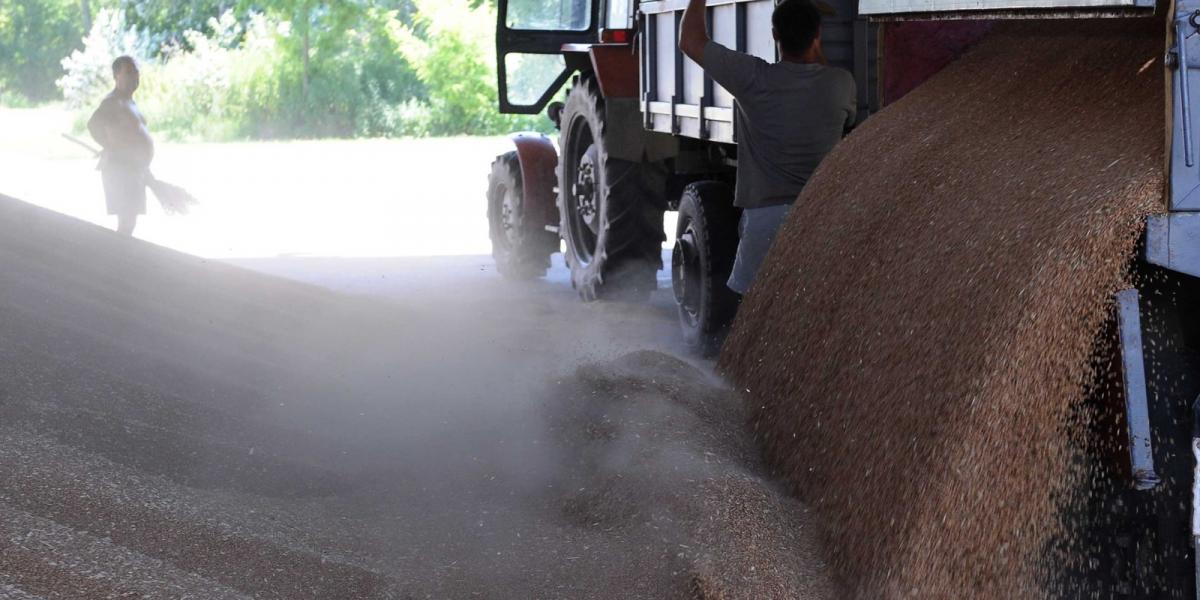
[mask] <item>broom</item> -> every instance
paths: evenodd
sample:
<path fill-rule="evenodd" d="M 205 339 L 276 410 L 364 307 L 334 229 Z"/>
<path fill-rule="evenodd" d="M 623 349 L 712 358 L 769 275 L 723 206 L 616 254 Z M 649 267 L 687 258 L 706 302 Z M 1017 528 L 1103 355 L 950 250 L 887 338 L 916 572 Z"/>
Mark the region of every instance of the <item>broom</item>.
<path fill-rule="evenodd" d="M 194 196 L 185 189 L 181 187 L 158 179 L 148 173 L 149 180 L 147 184 L 158 200 L 165 214 L 170 215 L 186 215 L 191 207 L 198 203 Z"/>
<path fill-rule="evenodd" d="M 199 203 L 196 198 L 184 188 L 156 178 L 153 174 L 147 171 L 147 185 L 158 200 L 165 214 L 170 215 L 186 215 L 191 207 Z M 83 140 L 65 133 L 61 135 L 66 139 L 92 152 L 96 157 L 100 157 L 101 151 Z"/>

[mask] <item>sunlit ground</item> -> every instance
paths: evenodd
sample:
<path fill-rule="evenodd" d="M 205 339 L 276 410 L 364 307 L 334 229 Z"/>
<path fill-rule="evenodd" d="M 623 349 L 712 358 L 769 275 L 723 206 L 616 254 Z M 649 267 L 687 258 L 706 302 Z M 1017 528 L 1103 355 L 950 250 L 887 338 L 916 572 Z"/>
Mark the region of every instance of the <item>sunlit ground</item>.
<path fill-rule="evenodd" d="M 159 178 L 185 187 L 201 201 L 187 216 L 165 216 L 151 197 L 149 212 L 139 222 L 136 237 L 192 254 L 214 258 L 296 256 L 351 257 L 395 257 L 489 255 L 485 197 L 489 169 L 494 156 L 511 148 L 505 137 L 408 140 L 311 141 L 210 144 L 159 143 L 153 170 Z M 72 117 L 58 107 L 22 110 L 0 108 L 0 192 L 107 227 L 115 225 L 115 217 L 106 216 L 99 174 L 90 153 L 60 137 L 71 129 Z M 673 228 L 673 214 L 668 214 L 668 227 Z"/>

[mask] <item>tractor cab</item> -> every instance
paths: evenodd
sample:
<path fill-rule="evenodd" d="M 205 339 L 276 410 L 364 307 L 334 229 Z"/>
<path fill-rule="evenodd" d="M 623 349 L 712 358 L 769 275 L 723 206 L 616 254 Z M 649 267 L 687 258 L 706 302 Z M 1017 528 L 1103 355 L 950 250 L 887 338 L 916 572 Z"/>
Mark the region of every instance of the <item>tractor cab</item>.
<path fill-rule="evenodd" d="M 499 0 L 496 33 L 500 111 L 506 114 L 535 114 L 541 112 L 579 66 L 568 60 L 570 54 L 584 51 L 592 45 L 607 44 L 627 45 L 631 43 L 635 0 Z"/>

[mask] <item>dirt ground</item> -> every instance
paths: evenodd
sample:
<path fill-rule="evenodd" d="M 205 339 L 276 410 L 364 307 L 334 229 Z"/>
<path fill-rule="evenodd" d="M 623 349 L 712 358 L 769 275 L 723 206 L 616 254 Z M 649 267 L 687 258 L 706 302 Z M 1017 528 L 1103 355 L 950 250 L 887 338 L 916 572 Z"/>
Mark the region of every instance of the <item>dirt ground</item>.
<path fill-rule="evenodd" d="M 510 286 L 491 273 L 468 276 L 476 259 L 381 259 L 349 265 L 336 259 L 257 260 L 257 268 L 306 278 L 357 294 L 340 294 L 123 239 L 89 224 L 9 200 L 0 204 L 0 481 L 0 598 L 826 598 L 832 590 L 808 512 L 765 477 L 747 435 L 742 404 L 707 376 L 708 367 L 676 359 L 674 324 L 661 298 L 646 305 L 582 305 L 554 279 L 528 288 Z M 446 268 L 464 276 L 431 281 L 421 275 Z"/>

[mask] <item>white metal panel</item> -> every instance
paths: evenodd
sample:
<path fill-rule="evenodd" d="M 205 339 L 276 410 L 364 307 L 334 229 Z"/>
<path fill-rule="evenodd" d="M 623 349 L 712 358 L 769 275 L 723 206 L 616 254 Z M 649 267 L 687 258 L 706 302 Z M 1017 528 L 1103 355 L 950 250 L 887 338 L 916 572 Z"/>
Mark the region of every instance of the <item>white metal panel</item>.
<path fill-rule="evenodd" d="M 746 8 L 747 36 L 747 52 L 772 63 L 777 60 L 776 45 L 771 30 L 771 18 L 775 4 L 770 0 L 763 0 L 748 3 Z"/>
<path fill-rule="evenodd" d="M 711 25 L 713 40 L 729 48 L 736 48 L 737 40 L 736 13 L 737 7 L 732 4 L 713 7 L 712 11 L 713 17 Z M 733 96 L 727 91 L 718 85 L 713 85 L 713 97 L 710 101 L 710 105 L 729 108 L 733 107 Z"/>
<path fill-rule="evenodd" d="M 699 104 L 704 93 L 704 73 L 701 67 L 688 57 L 684 56 L 683 59 L 684 74 L 683 83 L 684 91 L 682 101 L 689 104 Z"/>
<path fill-rule="evenodd" d="M 657 50 L 657 69 L 656 78 L 658 94 L 658 99 L 667 100 L 673 95 L 675 87 L 675 63 L 674 56 L 677 51 L 677 37 L 674 13 L 661 13 L 651 17 L 654 21 L 655 33 L 654 37 Z"/>
<path fill-rule="evenodd" d="M 957 13 L 1028 10 L 1033 9 L 1046 10 L 1095 9 L 1124 9 L 1142 7 L 1153 8 L 1153 2 L 1145 0 L 861 0 L 859 7 L 860 13 L 866 15 L 886 15 L 912 13 L 933 13 L 950 12 Z"/>
<path fill-rule="evenodd" d="M 607 21 L 605 27 L 609 29 L 629 29 L 633 27 L 632 16 L 632 0 L 611 0 L 608 4 L 608 12 Z"/>

